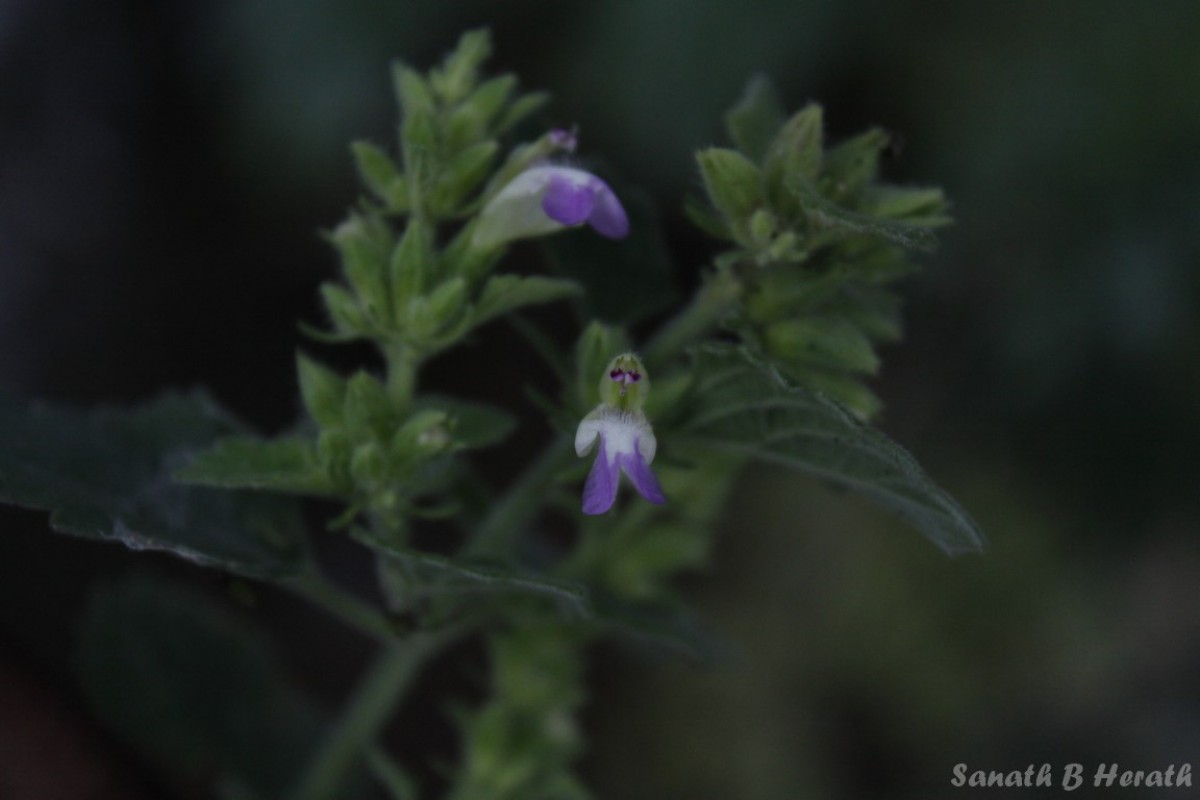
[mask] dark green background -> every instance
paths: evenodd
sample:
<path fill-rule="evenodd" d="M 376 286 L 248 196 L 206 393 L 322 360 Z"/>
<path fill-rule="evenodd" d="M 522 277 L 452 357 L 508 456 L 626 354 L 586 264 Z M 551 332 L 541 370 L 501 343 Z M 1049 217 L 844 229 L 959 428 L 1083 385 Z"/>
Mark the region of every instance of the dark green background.
<path fill-rule="evenodd" d="M 950 561 L 883 512 L 799 478 L 764 469 L 748 473 L 724 521 L 711 567 L 687 589 L 729 646 L 728 662 L 704 670 L 608 647 L 596 657 L 587 721 L 594 748 L 583 766 L 602 798 L 766 798 L 943 796 L 956 762 L 986 769 L 1117 761 L 1136 770 L 1200 761 L 1200 55 L 1200 5 L 1183 1 L 968 4 L 947 2 L 409 2 L 244 0 L 218 3 L 7 0 L 0 8 L 0 386 L 8 391 L 81 404 L 145 399 L 163 388 L 205 384 L 240 416 L 269 431 L 287 426 L 297 410 L 292 365 L 297 317 L 318 321 L 315 287 L 335 266 L 316 229 L 336 223 L 356 191 L 346 142 L 362 136 L 390 145 L 394 115 L 386 64 L 393 55 L 428 66 L 470 25 L 491 24 L 497 40 L 496 66 L 556 95 L 545 122 L 580 126 L 582 150 L 657 201 L 681 284 L 690 285 L 712 248 L 681 216 L 682 195 L 700 187 L 691 151 L 721 141 L 720 115 L 755 70 L 771 74 L 790 106 L 821 101 L 834 139 L 877 123 L 897 141 L 884 170 L 894 181 L 943 185 L 958 221 L 907 291 L 908 340 L 888 350 L 877 388 L 888 405 L 881 423 L 974 513 L 992 539 L 987 556 Z M 69 677 L 70 623 L 91 580 L 147 561 L 183 581 L 197 581 L 197 570 L 91 543 L 51 538 L 39 514 L 5 512 L 0 540 L 0 665 L 65 710 L 128 779 L 154 795 L 134 756 L 108 743 L 79 701 Z M 297 605 L 267 593 L 251 616 L 270 623 L 298 675 L 331 701 L 365 654 L 354 639 L 312 655 L 311 638 L 341 642 Z M 514 344 L 500 331 L 465 356 L 432 365 L 429 380 L 447 390 L 494 392 L 520 408 L 521 389 L 487 378 L 486 364 Z M 369 579 L 353 555 L 325 542 L 346 577 Z M 0 728 L 27 724 L 3 699 Z"/>

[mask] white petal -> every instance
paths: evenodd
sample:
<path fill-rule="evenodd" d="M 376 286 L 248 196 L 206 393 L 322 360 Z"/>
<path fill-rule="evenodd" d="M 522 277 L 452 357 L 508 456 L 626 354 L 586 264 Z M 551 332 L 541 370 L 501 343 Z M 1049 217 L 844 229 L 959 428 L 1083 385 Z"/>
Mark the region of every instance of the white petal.
<path fill-rule="evenodd" d="M 554 178 L 564 179 L 580 187 L 595 185 L 599 180 L 588 172 L 570 167 L 543 165 L 530 168 L 520 173 L 501 189 L 488 203 L 481 212 L 471 241 L 478 248 L 489 248 L 515 239 L 537 236 L 561 230 L 564 226 L 549 217 L 542 209 L 541 202 L 550 181 Z"/>
<path fill-rule="evenodd" d="M 501 191 L 489 202 L 489 208 L 494 204 L 512 200 L 519 197 L 537 196 L 543 191 L 554 173 L 552 168 L 542 166 L 527 169 L 520 173 L 505 185 Z"/>
<path fill-rule="evenodd" d="M 480 214 L 472 239 L 473 244 L 480 248 L 490 248 L 511 240 L 527 236 L 534 236 L 554 231 L 563 227 L 544 213 L 541 207 L 541 197 L 551 176 L 541 168 L 534 168 L 520 173 L 489 201 Z"/>
<path fill-rule="evenodd" d="M 651 427 L 647 421 L 644 431 L 638 439 L 638 447 L 639 451 L 647 465 L 653 462 L 656 453 L 657 445 L 656 438 Z"/>
<path fill-rule="evenodd" d="M 599 422 L 593 417 L 594 412 L 586 417 L 581 422 L 577 429 L 575 440 L 575 449 L 578 456 L 582 456 L 588 453 L 592 448 L 600 432 Z"/>
<path fill-rule="evenodd" d="M 580 451 L 580 442 L 585 441 L 590 443 L 597 433 L 603 438 L 606 454 L 610 463 L 622 455 L 634 453 L 636 448 L 648 464 L 652 461 L 656 450 L 656 440 L 651 427 L 641 411 L 628 411 L 624 412 L 601 405 L 584 419 L 577 432 L 576 441 L 577 454 L 587 451 Z"/>

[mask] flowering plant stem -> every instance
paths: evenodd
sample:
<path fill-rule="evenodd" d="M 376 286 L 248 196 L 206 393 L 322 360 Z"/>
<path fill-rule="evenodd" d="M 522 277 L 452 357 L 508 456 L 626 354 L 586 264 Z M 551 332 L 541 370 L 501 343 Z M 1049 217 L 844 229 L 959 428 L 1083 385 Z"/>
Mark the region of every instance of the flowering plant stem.
<path fill-rule="evenodd" d="M 311 332 L 319 341 L 373 343 L 385 367 L 342 374 L 300 352 L 296 372 L 307 421 L 273 441 L 258 438 L 203 396 L 169 398 L 131 413 L 0 409 L 0 500 L 48 510 L 61 531 L 167 552 L 251 579 L 273 580 L 379 644 L 378 654 L 320 744 L 293 739 L 286 697 L 258 697 L 280 687 L 240 645 L 211 659 L 249 677 L 223 695 L 236 713 L 197 716 L 230 722 L 238 741 L 281 739 L 289 770 L 277 777 L 261 774 L 222 728 L 194 730 L 155 702 L 200 694 L 177 669 L 151 673 L 154 682 L 184 681 L 178 692 L 144 692 L 141 676 L 125 679 L 126 698 L 114 693 L 113 677 L 159 669 L 142 655 L 137 624 L 154 633 L 183 624 L 224 642 L 186 602 L 154 609 L 143 587 L 100 597 L 91 662 L 122 667 L 97 671 L 93 694 L 118 720 L 171 717 L 165 738 L 151 725 L 133 732 L 158 759 L 162 738 L 208 743 L 229 762 L 203 768 L 246 783 L 246 797 L 310 800 L 353 797 L 364 767 L 396 798 L 411 799 L 417 786 L 379 747 L 378 736 L 425 664 L 467 632 L 481 635 L 491 663 L 491 697 L 459 714 L 461 757 L 445 796 L 467 800 L 560 800 L 587 796 L 571 767 L 584 748 L 576 717 L 586 699 L 584 650 L 601 632 L 618 631 L 703 651 L 670 585 L 673 575 L 704 563 L 710 531 L 741 463 L 753 459 L 780 464 L 869 496 L 909 521 L 949 553 L 979 551 L 984 536 L 961 507 L 930 480 L 906 451 L 864 422 L 880 406 L 865 380 L 879 368 L 875 346 L 900 336 L 892 281 L 912 270 L 903 249 L 926 246 L 947 218 L 940 190 L 894 187 L 875 180 L 886 137 L 879 131 L 826 148 L 820 108 L 812 104 L 788 119 L 759 83 L 726 119 L 736 148 L 707 148 L 696 155 L 710 203 L 692 208 L 694 221 L 726 245 L 687 304 L 637 349 L 628 331 L 662 309 L 644 265 L 605 264 L 599 284 L 561 258 L 563 276 L 498 271 L 509 244 L 587 225 L 603 238 L 621 239 L 650 221 L 631 218 L 604 179 L 562 161 L 575 147 L 575 133 L 557 129 L 504 151 L 503 140 L 546 99 L 543 93 L 518 93 L 512 75 L 484 79 L 479 68 L 491 48 L 486 31 L 468 32 L 441 66 L 423 74 L 398 63 L 393 73 L 402 110 L 398 161 L 379 146 L 359 141 L 351 148 L 368 192 L 328 236 L 340 258 L 343 279 L 322 286 L 330 328 Z M 468 453 L 510 439 L 518 419 L 486 401 L 491 383 L 524 379 L 524 365 L 483 370 L 475 396 L 448 398 L 417 382 L 423 362 L 466 343 L 480 327 L 508 317 L 559 377 L 561 403 L 535 395 L 557 433 L 497 496 L 475 476 Z M 374 551 L 382 610 L 327 580 L 312 559 L 295 502 L 260 493 L 317 497 L 346 506 L 328 525 Z M 572 352 L 516 315 L 524 309 L 570 298 L 598 317 L 580 331 Z M 578 534 L 564 553 L 554 523 L 538 531 L 542 509 L 562 506 Z M 612 317 L 580 296 L 603 293 L 615 286 L 631 305 Z M 564 505 L 563 487 L 580 482 L 580 458 L 594 454 L 576 511 Z M 246 729 L 247 704 L 259 700 L 261 727 Z M 130 614 L 148 610 L 126 636 L 112 636 Z M 187 751 L 179 775 L 191 775 L 197 758 Z M 641 495 L 618 503 L 622 482 Z M 660 440 L 669 455 L 652 467 Z"/>

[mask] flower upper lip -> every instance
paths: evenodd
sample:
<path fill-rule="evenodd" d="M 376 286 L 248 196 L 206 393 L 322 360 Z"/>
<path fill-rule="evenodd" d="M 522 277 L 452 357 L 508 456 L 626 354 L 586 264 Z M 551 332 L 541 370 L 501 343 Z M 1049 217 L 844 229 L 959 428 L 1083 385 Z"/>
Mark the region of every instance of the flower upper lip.
<path fill-rule="evenodd" d="M 541 235 L 587 223 L 598 233 L 608 238 L 620 239 L 628 235 L 630 228 L 628 217 L 615 194 L 605 181 L 582 169 L 561 165 L 541 164 L 524 170 L 503 187 L 487 204 L 481 213 L 473 241 L 478 247 L 492 247 L 515 239 Z"/>

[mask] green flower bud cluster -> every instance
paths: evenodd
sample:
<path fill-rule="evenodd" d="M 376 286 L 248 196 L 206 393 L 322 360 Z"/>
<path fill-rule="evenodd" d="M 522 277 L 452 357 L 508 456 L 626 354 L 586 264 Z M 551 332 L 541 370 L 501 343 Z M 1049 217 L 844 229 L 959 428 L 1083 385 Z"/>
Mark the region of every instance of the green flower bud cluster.
<path fill-rule="evenodd" d="M 442 65 L 426 76 L 398 62 L 393 68 L 393 79 L 401 110 L 400 145 L 404 171 L 381 149 L 367 142 L 356 142 L 352 148 L 362 180 L 388 212 L 430 215 L 436 219 L 465 215 L 470 212 L 469 198 L 491 174 L 500 153 L 499 138 L 544 104 L 549 96 L 541 92 L 517 94 L 517 77 L 507 74 L 481 81 L 480 68 L 491 53 L 490 35 L 485 29 L 466 33 Z"/>
<path fill-rule="evenodd" d="M 340 257 L 342 280 L 321 286 L 331 330 L 309 332 L 317 339 L 336 342 L 365 339 L 377 345 L 387 367 L 384 377 L 361 372 L 345 379 L 301 356 L 298 370 L 305 406 L 318 428 L 313 459 L 324 474 L 323 483 L 364 510 L 394 539 L 404 527 L 404 517 L 416 511 L 413 500 L 443 489 L 452 473 L 452 453 L 494 442 L 512 426 L 508 416 L 496 410 L 453 401 L 414 397 L 418 369 L 425 359 L 462 341 L 471 329 L 522 306 L 553 301 L 577 293 L 578 285 L 568 280 L 489 274 L 504 252 L 504 247 L 476 247 L 471 238 L 483 203 L 517 175 L 561 147 L 553 132 L 513 148 L 507 159 L 500 159 L 500 137 L 546 102 L 544 93 L 518 93 L 514 75 L 483 79 L 480 67 L 491 51 L 489 34 L 483 30 L 466 33 L 441 66 L 424 75 L 399 63 L 392 70 L 401 113 L 398 159 L 373 144 L 358 141 L 351 148 L 368 194 L 327 237 Z M 454 236 L 445 236 L 443 222 L 453 222 Z"/>
<path fill-rule="evenodd" d="M 358 141 L 352 147 L 362 181 L 371 193 L 329 237 L 341 257 L 345 284 L 331 282 L 321 288 L 334 332 L 325 335 L 336 340 L 363 338 L 403 346 L 425 357 L 458 342 L 468 330 L 490 317 L 472 312 L 486 274 L 504 252 L 472 247 L 469 221 L 450 242 L 439 248 L 438 221 L 470 217 L 487 197 L 524 168 L 553 150 L 550 136 L 516 147 L 506 162 L 499 164 L 499 137 L 546 102 L 545 93 L 516 93 L 517 79 L 509 74 L 481 81 L 480 66 L 491 50 L 488 32 L 476 31 L 465 34 L 441 67 L 425 76 L 398 63 L 392 72 L 402 113 L 399 163 L 378 146 Z M 401 230 L 395 222 L 401 215 L 408 218 Z"/>
<path fill-rule="evenodd" d="M 301 355 L 297 362 L 303 404 L 320 429 L 316 442 L 315 458 L 334 494 L 350 499 L 356 508 L 368 509 L 387 528 L 402 529 L 402 518 L 417 512 L 412 501 L 443 489 L 452 474 L 452 455 L 466 448 L 491 443 L 507 434 L 512 423 L 505 413 L 484 407 L 444 401 L 420 400 L 405 410 L 395 404 L 381 380 L 363 370 L 345 378 Z"/>
<path fill-rule="evenodd" d="M 788 119 L 765 79 L 752 80 L 740 102 L 726 114 L 726 127 L 736 149 L 710 148 L 696 154 L 711 208 L 692 204 L 688 211 L 700 227 L 735 246 L 717 259 L 718 269 L 734 274 L 743 286 L 738 310 L 729 324 L 749 343 L 797 381 L 831 395 L 867 417 L 878 410 L 879 402 L 860 380 L 878 370 L 877 344 L 899 338 L 898 302 L 889 284 L 915 269 L 904 251 L 929 248 L 935 243 L 930 230 L 948 222 L 944 197 L 939 189 L 899 187 L 878 182 L 880 158 L 890 142 L 884 132 L 875 128 L 834 146 L 825 146 L 822 107 L 812 103 Z"/>

